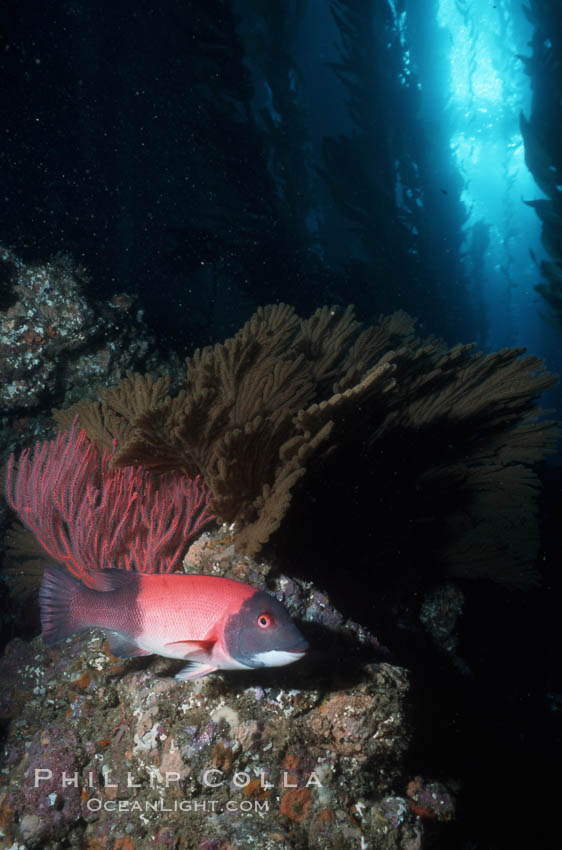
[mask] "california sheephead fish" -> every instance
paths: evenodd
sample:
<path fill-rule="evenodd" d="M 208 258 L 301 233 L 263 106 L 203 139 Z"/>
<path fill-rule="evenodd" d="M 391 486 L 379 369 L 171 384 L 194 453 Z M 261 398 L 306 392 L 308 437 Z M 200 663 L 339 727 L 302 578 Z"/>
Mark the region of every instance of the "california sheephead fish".
<path fill-rule="evenodd" d="M 79 631 L 90 628 L 102 629 L 108 638 L 111 652 L 121 658 L 154 654 L 190 662 L 174 678 L 181 680 L 192 680 L 221 669 L 245 669 L 285 665 L 302 658 L 309 646 L 281 603 L 266 593 L 241 582 L 215 576 L 174 574 L 143 574 L 104 569 L 92 575 L 95 585 L 90 589 L 67 571 L 51 564 L 45 569 L 39 594 L 43 643 L 51 645 Z"/>

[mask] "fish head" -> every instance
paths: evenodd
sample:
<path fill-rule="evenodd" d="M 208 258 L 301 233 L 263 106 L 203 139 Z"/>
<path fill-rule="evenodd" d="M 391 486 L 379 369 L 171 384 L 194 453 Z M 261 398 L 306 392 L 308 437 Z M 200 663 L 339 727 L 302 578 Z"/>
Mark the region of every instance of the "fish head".
<path fill-rule="evenodd" d="M 224 644 L 229 655 L 238 662 L 248 667 L 281 666 L 292 663 L 302 657 L 308 649 L 308 644 L 282 604 L 264 591 L 257 591 L 245 600 L 238 611 L 230 615 L 225 622 L 224 633 Z"/>

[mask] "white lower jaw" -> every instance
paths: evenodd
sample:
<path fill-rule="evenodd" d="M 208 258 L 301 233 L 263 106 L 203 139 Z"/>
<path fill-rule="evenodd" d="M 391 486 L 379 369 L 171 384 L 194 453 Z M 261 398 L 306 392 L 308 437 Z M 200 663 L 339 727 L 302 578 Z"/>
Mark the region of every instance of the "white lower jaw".
<path fill-rule="evenodd" d="M 290 652 L 279 650 L 273 650 L 255 654 L 252 658 L 252 663 L 256 666 L 265 666 L 269 667 L 282 666 L 295 662 L 304 656 L 305 652 Z"/>

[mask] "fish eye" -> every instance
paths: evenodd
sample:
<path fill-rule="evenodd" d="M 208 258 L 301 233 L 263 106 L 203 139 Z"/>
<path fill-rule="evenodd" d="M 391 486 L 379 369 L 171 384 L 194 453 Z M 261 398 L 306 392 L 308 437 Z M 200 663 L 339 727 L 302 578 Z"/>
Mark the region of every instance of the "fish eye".
<path fill-rule="evenodd" d="M 269 614 L 264 612 L 259 615 L 257 619 L 258 626 L 263 629 L 269 628 L 273 623 L 273 617 Z"/>

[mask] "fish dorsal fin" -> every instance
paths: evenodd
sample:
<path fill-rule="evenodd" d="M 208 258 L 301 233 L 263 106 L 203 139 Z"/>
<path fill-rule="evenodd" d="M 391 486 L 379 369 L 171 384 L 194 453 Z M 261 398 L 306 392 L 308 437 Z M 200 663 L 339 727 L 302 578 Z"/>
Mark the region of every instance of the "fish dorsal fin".
<path fill-rule="evenodd" d="M 92 589 L 102 592 L 108 592 L 117 590 L 124 586 L 129 585 L 136 579 L 136 574 L 134 574 L 116 569 L 101 569 L 97 570 L 91 570 L 89 574 L 92 581 Z"/>

